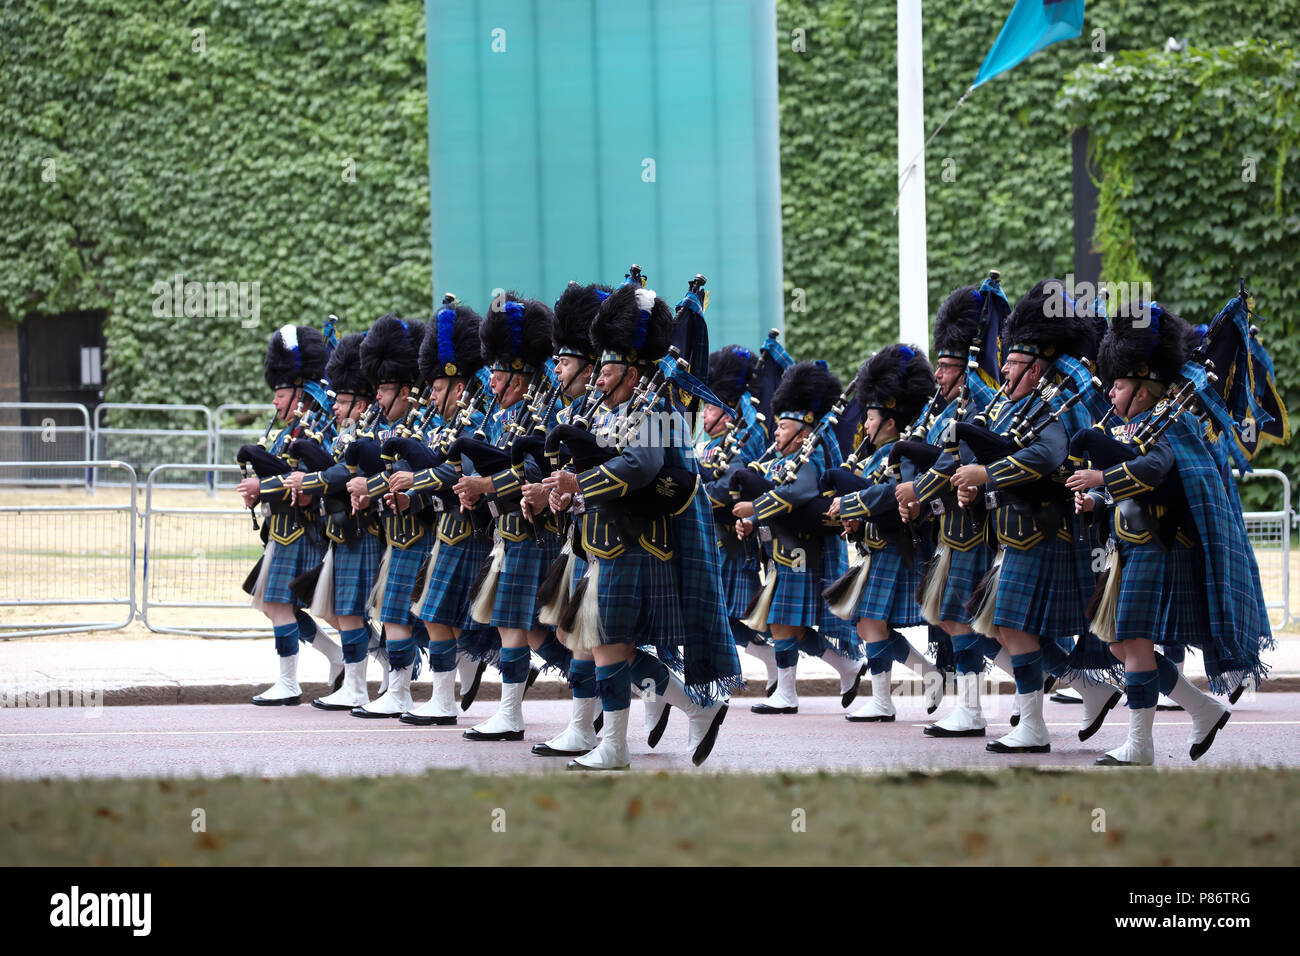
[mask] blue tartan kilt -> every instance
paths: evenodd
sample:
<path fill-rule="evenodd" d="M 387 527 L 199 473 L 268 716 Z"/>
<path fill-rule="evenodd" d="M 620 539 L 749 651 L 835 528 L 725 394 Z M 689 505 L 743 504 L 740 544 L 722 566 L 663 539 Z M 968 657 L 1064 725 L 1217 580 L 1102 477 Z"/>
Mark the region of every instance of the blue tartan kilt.
<path fill-rule="evenodd" d="M 767 623 L 773 625 L 818 627 L 822 622 L 822 591 L 824 587 L 823 577 L 807 566 L 801 571 L 776 563 L 777 581 Z"/>
<path fill-rule="evenodd" d="M 426 534 L 419 542 L 404 550 L 392 548 L 379 616 L 381 622 L 411 626 L 417 620 L 411 613 L 411 605 L 416 593 L 420 567 L 432 546 L 432 535 Z"/>
<path fill-rule="evenodd" d="M 456 544 L 441 543 L 430 573 L 429 585 L 422 604 L 417 608 L 417 616 L 423 621 L 459 628 L 483 628 L 470 620 L 469 612 L 472 601 L 471 588 L 477 575 L 491 548 L 491 541 L 481 534 L 472 534 Z"/>
<path fill-rule="evenodd" d="M 592 566 L 599 565 L 597 593 L 602 643 L 667 646 L 685 643 L 685 631 L 672 565 L 638 549 L 632 548 L 614 559 L 594 559 Z"/>
<path fill-rule="evenodd" d="M 761 588 L 757 569 L 750 563 L 735 560 L 724 553 L 721 563 L 722 588 L 728 617 L 734 619 L 744 618 L 752 601 Z"/>
<path fill-rule="evenodd" d="M 871 563 L 857 612 L 858 619 L 885 621 L 895 627 L 919 625 L 925 623 L 915 596 L 923 573 L 923 566 L 919 555 L 916 562 L 919 567 L 909 567 L 896 547 L 886 546 L 871 553 Z"/>
<path fill-rule="evenodd" d="M 299 606 L 304 606 L 292 596 L 289 586 L 293 579 L 315 568 L 322 562 L 324 555 L 323 543 L 310 541 L 306 533 L 290 544 L 284 545 L 276 542 L 266 579 L 262 600 L 268 603 L 289 604 Z"/>
<path fill-rule="evenodd" d="M 1170 618 L 1163 643 L 1201 646 L 1214 639 L 1211 629 L 1206 590 L 1203 552 L 1196 546 L 1189 547 L 1176 542 L 1166 559 L 1171 570 L 1170 581 Z"/>
<path fill-rule="evenodd" d="M 941 620 L 970 624 L 971 618 L 964 605 L 992 563 L 993 553 L 982 543 L 964 552 L 952 551 L 948 576 L 945 582 L 941 603 Z"/>
<path fill-rule="evenodd" d="M 1136 544 L 1120 540 L 1119 544 L 1121 561 L 1121 582 L 1116 615 L 1116 641 L 1147 639 L 1163 645 L 1200 645 L 1208 634 L 1208 612 L 1203 582 L 1198 582 L 1197 563 L 1199 556 L 1195 550 L 1176 543 L 1168 555 L 1156 543 Z"/>
<path fill-rule="evenodd" d="M 356 543 L 335 543 L 333 578 L 333 607 L 336 615 L 362 616 L 366 613 L 367 599 L 376 582 L 378 569 L 384 548 L 381 536 L 366 532 Z"/>
<path fill-rule="evenodd" d="M 1077 581 L 1074 544 L 1055 535 L 1050 540 L 1026 550 L 1005 547 L 998 583 L 994 625 L 1018 630 L 1046 639 L 1070 638 L 1088 631 Z"/>
<path fill-rule="evenodd" d="M 518 542 L 506 542 L 493 608 L 491 622 L 492 626 L 530 630 L 539 630 L 537 592 L 552 562 L 560 552 L 561 542 L 555 534 L 540 530 L 537 541 L 530 537 Z"/>

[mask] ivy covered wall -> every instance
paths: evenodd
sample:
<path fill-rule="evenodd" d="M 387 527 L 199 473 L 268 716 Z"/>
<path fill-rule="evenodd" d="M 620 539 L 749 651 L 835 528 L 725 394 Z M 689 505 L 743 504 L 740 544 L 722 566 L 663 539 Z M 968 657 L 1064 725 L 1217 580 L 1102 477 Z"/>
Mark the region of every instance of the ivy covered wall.
<path fill-rule="evenodd" d="M 300 2 L 23 0 L 0 6 L 0 55 L 6 64 L 0 102 L 0 150 L 6 173 L 0 201 L 0 319 L 102 306 L 106 311 L 108 401 L 216 403 L 266 398 L 260 363 L 270 331 L 286 322 L 319 323 L 335 311 L 348 329 L 361 327 L 386 310 L 428 315 L 431 300 L 424 24 L 422 3 L 319 0 Z M 209 303 L 207 282 L 228 297 Z M 181 297 L 163 293 L 181 275 Z"/>
<path fill-rule="evenodd" d="M 0 46 L 6 67 L 0 94 L 0 148 L 6 179 L 0 198 L 0 321 L 73 309 L 106 308 L 109 400 L 218 402 L 263 397 L 259 365 L 266 336 L 283 321 L 319 322 L 332 310 L 354 329 L 388 308 L 416 316 L 430 309 L 424 14 L 421 0 L 318 0 L 287 4 L 200 0 L 20 0 L 0 8 Z M 1012 297 L 1041 276 L 1072 269 L 1069 129 L 1086 120 L 1094 129 L 1104 205 L 1099 235 L 1109 279 L 1151 278 L 1160 302 L 1203 321 L 1233 293 L 1237 274 L 1249 274 L 1284 394 L 1298 410 L 1292 321 L 1300 264 L 1296 251 L 1294 60 L 1272 48 L 1300 37 L 1300 3 L 1090 0 L 1082 38 L 1051 47 L 973 93 L 931 145 L 927 158 L 930 308 L 950 289 L 998 267 Z M 895 4 L 840 0 L 777 0 L 787 341 L 796 357 L 825 356 L 843 373 L 896 333 Z M 928 133 L 968 87 L 1011 5 L 1010 0 L 925 4 L 925 124 Z M 178 317 L 158 317 L 159 291 L 181 273 L 184 282 L 259 283 L 259 326 L 240 315 L 185 317 L 185 302 L 166 303 Z M 1194 54 L 1154 55 L 1170 35 L 1191 40 Z M 1294 455 L 1268 452 L 1259 464 L 1295 463 Z M 1267 45 L 1236 53 L 1222 49 L 1249 38 Z M 1246 153 L 1255 158 L 1254 184 L 1241 181 Z"/>

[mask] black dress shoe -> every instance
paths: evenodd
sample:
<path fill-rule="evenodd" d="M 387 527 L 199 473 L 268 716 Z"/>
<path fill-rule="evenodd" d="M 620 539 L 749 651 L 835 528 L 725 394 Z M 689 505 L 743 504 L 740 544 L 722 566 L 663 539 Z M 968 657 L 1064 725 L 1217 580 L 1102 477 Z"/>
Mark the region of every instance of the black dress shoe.
<path fill-rule="evenodd" d="M 986 729 L 978 728 L 958 731 L 950 730 L 933 724 L 925 727 L 923 731 L 924 735 L 936 738 L 951 738 L 986 737 Z"/>
<path fill-rule="evenodd" d="M 1050 674 L 1046 674 L 1042 691 L 1046 694 L 1050 694 L 1057 681 L 1057 676 Z"/>
<path fill-rule="evenodd" d="M 665 703 L 662 711 L 655 725 L 651 730 L 647 738 L 648 746 L 653 748 L 657 745 L 665 731 L 671 709 L 671 705 Z"/>
<path fill-rule="evenodd" d="M 403 715 L 399 713 L 379 713 L 367 711 L 362 707 L 351 708 L 350 714 L 355 717 L 366 719 L 389 719 L 398 718 Z"/>
<path fill-rule="evenodd" d="M 533 686 L 540 673 L 540 669 L 530 665 L 529 673 L 525 685 L 525 693 Z"/>
<path fill-rule="evenodd" d="M 604 720 L 603 719 L 603 710 L 598 714 L 593 723 L 593 729 L 595 733 L 599 734 L 603 727 Z"/>
<path fill-rule="evenodd" d="M 1086 741 L 1100 729 L 1106 716 L 1119 702 L 1121 695 L 1120 691 L 1116 690 L 1094 720 L 1089 726 L 1078 731 L 1078 739 L 1081 741 Z"/>
<path fill-rule="evenodd" d="M 485 671 L 487 664 L 486 660 L 480 660 L 477 665 L 473 678 L 468 688 L 462 688 L 460 706 L 462 711 L 466 710 L 471 706 L 475 699 L 480 687 L 482 677 Z"/>
<path fill-rule="evenodd" d="M 1171 704 L 1167 705 L 1163 704 L 1157 704 L 1157 712 L 1183 711 L 1184 709 L 1181 705 L 1175 704 Z"/>
<path fill-rule="evenodd" d="M 1221 717 L 1203 740 L 1190 746 L 1189 755 L 1193 761 L 1199 759 L 1210 747 L 1214 741 L 1218 731 L 1223 728 L 1231 717 L 1231 711 L 1226 711 Z"/>
<path fill-rule="evenodd" d="M 457 719 L 454 715 L 440 716 L 432 716 L 418 715 L 411 713 L 405 713 L 400 716 L 400 721 L 405 724 L 417 726 L 447 726 L 456 724 Z"/>
<path fill-rule="evenodd" d="M 851 705 L 858 695 L 860 688 L 860 683 L 862 678 L 867 672 L 868 668 L 867 664 L 863 663 L 860 668 L 851 688 L 843 693 L 841 699 L 841 704 L 842 708 L 846 708 Z"/>
<path fill-rule="evenodd" d="M 717 738 L 720 727 L 724 720 L 729 708 L 729 704 L 723 704 L 719 711 L 714 717 L 708 730 L 696 748 L 692 756 L 692 761 L 695 766 L 701 765 L 711 753 Z"/>
<path fill-rule="evenodd" d="M 1060 693 L 1053 693 L 1049 698 L 1050 701 L 1062 704 L 1082 704 L 1081 698 L 1070 696 Z"/>
<path fill-rule="evenodd" d="M 845 719 L 850 722 L 893 722 L 897 719 L 895 715 L 879 715 L 863 716 L 845 715 Z"/>
<path fill-rule="evenodd" d="M 1012 713 L 1009 718 L 1010 726 L 1014 727 L 1017 726 L 1020 720 L 1020 715 L 1017 713 Z"/>
<path fill-rule="evenodd" d="M 798 706 L 788 707 L 775 707 L 766 703 L 751 705 L 751 712 L 757 714 L 798 714 Z"/>
<path fill-rule="evenodd" d="M 278 699 L 266 699 L 259 697 L 252 698 L 251 701 L 254 705 L 263 706 L 292 706 L 301 704 L 301 695 L 294 695 L 296 696 Z"/>
<path fill-rule="evenodd" d="M 1230 704 L 1235 706 L 1245 691 L 1246 687 L 1246 682 L 1244 679 L 1231 693 L 1228 698 Z"/>
<path fill-rule="evenodd" d="M 316 699 L 311 702 L 312 707 L 326 711 L 340 711 L 351 710 L 356 705 L 340 704 L 324 704 L 321 699 Z"/>
<path fill-rule="evenodd" d="M 336 692 L 341 689 L 345 674 L 345 671 L 341 670 L 338 676 L 333 681 L 331 685 L 331 692 Z"/>
<path fill-rule="evenodd" d="M 1094 762 L 1094 766 L 1140 766 L 1133 762 L 1119 760 L 1106 753 Z"/>
<path fill-rule="evenodd" d="M 482 733 L 472 729 L 464 732 L 462 736 L 466 739 L 477 741 L 522 741 L 524 737 L 524 731 L 506 731 L 491 733 Z"/>
<path fill-rule="evenodd" d="M 531 753 L 538 756 L 557 757 L 575 757 L 583 755 L 591 751 L 588 750 L 561 750 L 552 748 L 544 743 L 534 745 L 531 749 Z"/>
<path fill-rule="evenodd" d="M 986 751 L 1001 754 L 1021 754 L 1026 753 L 1033 754 L 1050 753 L 1050 744 L 1021 747 L 1013 747 L 1002 744 L 1000 741 L 994 741 L 986 744 Z"/>
<path fill-rule="evenodd" d="M 765 697 L 770 698 L 775 692 L 778 686 L 778 682 L 773 681 L 766 684 L 765 691 Z"/>

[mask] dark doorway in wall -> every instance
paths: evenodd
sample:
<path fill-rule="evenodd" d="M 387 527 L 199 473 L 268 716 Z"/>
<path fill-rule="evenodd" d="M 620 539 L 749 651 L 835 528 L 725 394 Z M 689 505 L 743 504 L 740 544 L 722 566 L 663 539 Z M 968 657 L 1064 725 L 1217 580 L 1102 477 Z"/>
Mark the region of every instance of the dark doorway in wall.
<path fill-rule="evenodd" d="M 19 357 L 22 402 L 79 403 L 91 410 L 102 401 L 104 390 L 103 360 L 105 344 L 103 329 L 106 313 L 103 309 L 47 315 L 31 315 L 19 325 Z M 79 415 L 52 412 L 48 414 L 60 424 L 81 424 Z"/>

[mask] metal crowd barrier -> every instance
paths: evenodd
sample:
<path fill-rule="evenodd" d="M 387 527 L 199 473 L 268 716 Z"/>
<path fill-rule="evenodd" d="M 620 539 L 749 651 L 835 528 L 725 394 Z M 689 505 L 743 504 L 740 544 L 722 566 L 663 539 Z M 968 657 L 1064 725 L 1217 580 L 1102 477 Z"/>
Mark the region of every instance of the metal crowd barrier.
<path fill-rule="evenodd" d="M 193 486 L 189 483 L 161 480 L 179 473 L 240 473 L 236 465 L 160 464 L 149 473 L 146 484 L 142 592 L 139 610 L 142 621 L 154 632 L 232 638 L 270 636 L 272 632 L 263 614 L 252 608 L 241 586 L 247 574 L 264 550 L 258 532 L 253 529 L 249 510 L 241 507 L 207 508 L 164 506 L 155 501 L 156 489 Z"/>
<path fill-rule="evenodd" d="M 213 462 L 213 412 L 203 405 L 166 404 L 102 403 L 94 409 L 93 457 L 100 459 L 111 457 L 131 463 L 139 473 L 146 473 L 164 462 L 179 461 L 206 465 Z M 106 412 L 127 413 L 126 416 L 113 416 L 120 421 L 132 413 L 161 413 L 170 416 L 186 415 L 202 417 L 202 428 L 126 427 L 122 425 L 105 424 Z M 213 487 L 213 480 L 209 468 L 193 473 L 190 481 L 173 487 Z"/>
<path fill-rule="evenodd" d="M 218 406 L 213 413 L 213 450 L 211 462 L 215 464 L 233 464 L 239 445 L 255 443 L 266 433 L 266 422 L 273 410 L 273 406 L 269 404 L 241 403 L 229 403 Z M 260 426 L 251 428 L 223 428 L 223 419 L 227 414 L 238 411 L 255 413 Z M 214 474 L 214 487 L 219 488 L 233 488 L 238 482 L 238 474 L 222 470 Z"/>
<path fill-rule="evenodd" d="M 135 613 L 136 475 L 131 466 L 125 462 L 81 460 L 54 464 L 46 462 L 0 462 L 0 473 L 12 483 L 21 480 L 42 485 L 41 470 L 63 468 L 93 469 L 113 474 L 123 500 L 116 504 L 90 504 L 67 502 L 50 504 L 0 505 L 0 611 L 0 638 L 118 629 L 131 623 Z M 34 620 L 27 609 L 38 608 L 125 608 L 124 617 L 107 617 L 107 611 L 81 616 L 69 611 L 67 620 Z M 16 479 L 6 473 L 15 471 L 26 478 Z"/>
<path fill-rule="evenodd" d="M 7 474 L 0 480 L 0 484 L 41 484 L 62 485 L 72 483 L 87 484 L 88 471 L 69 466 L 68 461 L 92 459 L 92 432 L 89 412 L 84 404 L 70 403 L 0 402 L 0 414 L 7 411 L 34 413 L 42 417 L 41 423 L 33 425 L 0 424 L 0 462 L 37 462 L 43 465 L 58 461 L 62 467 L 34 469 L 25 474 Z M 56 422 L 50 413 L 67 413 L 82 420 L 79 426 Z"/>
<path fill-rule="evenodd" d="M 1248 536 L 1255 554 L 1266 604 L 1274 630 L 1284 630 L 1291 620 L 1290 607 L 1290 551 L 1292 523 L 1291 489 L 1289 480 L 1285 474 L 1273 469 L 1262 469 L 1240 475 L 1239 480 L 1260 478 L 1281 481 L 1283 510 L 1260 512 L 1244 512 L 1243 516 Z M 1280 611 L 1280 620 L 1275 616 Z"/>

